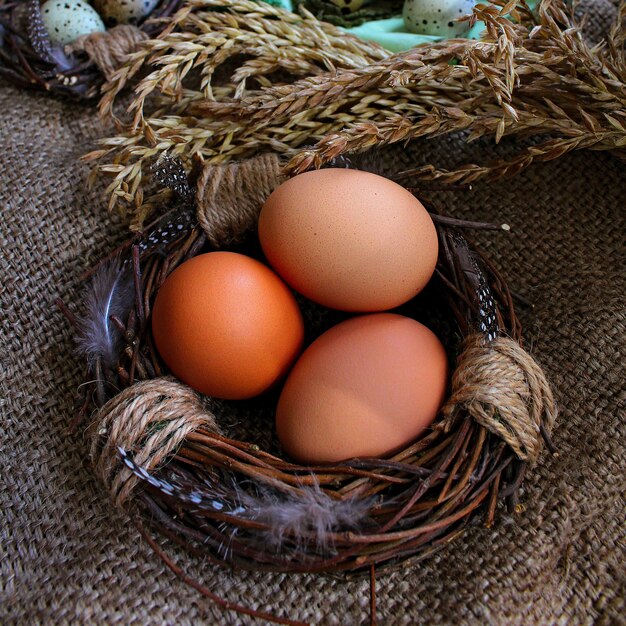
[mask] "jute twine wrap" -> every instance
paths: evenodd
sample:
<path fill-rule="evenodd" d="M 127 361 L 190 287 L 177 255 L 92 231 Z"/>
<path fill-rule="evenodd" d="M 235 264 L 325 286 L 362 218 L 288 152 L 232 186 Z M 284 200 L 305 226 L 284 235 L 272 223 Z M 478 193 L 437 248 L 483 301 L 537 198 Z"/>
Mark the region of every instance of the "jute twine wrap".
<path fill-rule="evenodd" d="M 119 456 L 119 448 L 131 452 L 136 463 L 150 473 L 159 468 L 178 447 L 188 435 L 200 427 L 219 432 L 214 416 L 206 410 L 199 396 L 192 389 L 169 378 L 157 378 L 131 385 L 113 398 L 98 411 L 91 430 L 91 459 L 97 474 L 109 490 L 113 502 L 121 508 L 128 501 L 139 479 L 124 465 Z"/>
<path fill-rule="evenodd" d="M 218 246 L 240 240 L 251 229 L 256 225 L 263 202 L 283 180 L 280 160 L 277 154 L 265 154 L 239 163 L 224 165 L 205 165 L 197 182 L 197 213 L 200 224 L 212 245 Z"/>
<path fill-rule="evenodd" d="M 464 342 L 452 380 L 452 393 L 442 412 L 444 417 L 439 426 L 445 430 L 450 430 L 459 411 L 468 411 L 474 420 L 503 439 L 521 460 L 535 462 L 542 448 L 541 424 L 550 432 L 554 423 L 557 412 L 553 394 L 542 369 L 526 351 L 515 341 L 507 337 L 500 337 L 488 343 L 481 335 L 470 335 Z"/>
<path fill-rule="evenodd" d="M 139 43 L 148 39 L 148 35 L 137 27 L 130 25 L 118 25 L 103 32 L 99 32 L 79 37 L 76 41 L 66 47 L 67 53 L 78 52 L 85 52 L 90 60 L 94 62 L 109 81 L 117 69 L 126 61 L 129 54 L 136 51 Z"/>

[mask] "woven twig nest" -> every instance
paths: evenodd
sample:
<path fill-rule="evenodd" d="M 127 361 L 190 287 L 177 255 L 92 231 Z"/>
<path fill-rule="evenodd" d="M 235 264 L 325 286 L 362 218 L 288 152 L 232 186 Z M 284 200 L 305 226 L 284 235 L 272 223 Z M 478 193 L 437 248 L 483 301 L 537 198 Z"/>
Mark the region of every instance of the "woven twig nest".
<path fill-rule="evenodd" d="M 171 377 L 154 349 L 149 320 L 156 291 L 171 271 L 191 256 L 226 245 L 255 255 L 254 226 L 263 201 L 281 179 L 279 159 L 272 155 L 226 166 L 207 166 L 198 178 L 195 197 L 172 162 L 165 178 L 179 198 L 178 209 L 167 214 L 115 262 L 100 267 L 86 302 L 92 313 L 81 321 L 83 348 L 91 356 L 86 382 L 81 388 L 84 415 L 94 403 L 97 407 L 90 430 L 92 461 L 116 504 L 146 515 L 155 529 L 210 560 L 238 567 L 274 571 L 324 572 L 357 571 L 411 557 L 425 557 L 457 536 L 479 511 L 491 525 L 499 501 L 504 500 L 514 509 L 527 463 L 537 460 L 543 440 L 548 442 L 556 411 L 553 398 L 542 370 L 521 346 L 521 329 L 507 285 L 486 256 L 466 240 L 458 225 L 469 225 L 437 214 L 430 203 L 440 242 L 440 253 L 436 273 L 428 290 L 401 312 L 436 320 L 454 368 L 448 399 L 431 431 L 390 458 L 361 458 L 319 467 L 300 466 L 282 455 L 273 433 L 273 396 L 237 404 L 204 398 Z M 311 339 L 335 321 L 335 313 L 304 302 L 303 307 Z M 111 302 L 111 285 L 130 284 L 131 306 L 101 317 L 98 303 Z M 91 335 L 101 322 L 115 340 L 102 349 Z M 232 414 L 238 415 L 238 424 L 232 425 Z"/>
<path fill-rule="evenodd" d="M 141 41 L 157 35 L 166 27 L 167 19 L 181 6 L 182 0 L 161 0 L 147 19 L 137 24 L 128 24 L 113 26 L 105 31 L 84 36 L 68 46 L 54 46 L 51 42 L 42 19 L 40 10 L 43 0 L 0 0 L 0 75 L 23 88 L 41 90 L 82 100 L 96 98 L 99 94 L 101 85 L 113 76 L 116 69 L 125 62 L 129 54 L 135 51 Z"/>

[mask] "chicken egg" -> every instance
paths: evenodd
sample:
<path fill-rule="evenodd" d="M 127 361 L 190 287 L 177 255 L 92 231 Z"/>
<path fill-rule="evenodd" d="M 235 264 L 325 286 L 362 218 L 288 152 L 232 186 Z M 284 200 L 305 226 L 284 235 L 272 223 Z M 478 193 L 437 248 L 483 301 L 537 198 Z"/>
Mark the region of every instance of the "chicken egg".
<path fill-rule="evenodd" d="M 303 173 L 285 182 L 269 196 L 260 213 L 258 231 L 263 250 L 270 264 L 288 284 L 311 300 L 331 308 L 354 312 L 369 312 L 386 310 L 400 305 L 412 298 L 426 285 L 434 272 L 438 253 L 438 239 L 432 219 L 421 203 L 408 191 L 394 182 L 376 174 L 348 169 L 329 168 Z"/>
<path fill-rule="evenodd" d="M 292 293 L 279 277 L 262 263 L 244 255 L 228 252 L 212 252 L 197 256 L 179 266 L 166 280 L 158 291 L 152 314 L 152 330 L 158 352 L 176 377 L 201 393 L 225 399 L 244 399 L 260 394 L 282 379 L 301 350 L 304 333 L 302 316 Z"/>
<path fill-rule="evenodd" d="M 279 400 L 276 416 L 277 435 L 285 451 L 296 460 L 310 464 L 337 462 L 356 457 L 378 457 L 388 455 L 408 445 L 431 425 L 443 402 L 447 388 L 448 366 L 445 349 L 437 337 L 425 326 L 410 318 L 390 313 L 379 313 L 355 317 L 332 327 L 308 347 L 296 363 L 288 377 Z"/>

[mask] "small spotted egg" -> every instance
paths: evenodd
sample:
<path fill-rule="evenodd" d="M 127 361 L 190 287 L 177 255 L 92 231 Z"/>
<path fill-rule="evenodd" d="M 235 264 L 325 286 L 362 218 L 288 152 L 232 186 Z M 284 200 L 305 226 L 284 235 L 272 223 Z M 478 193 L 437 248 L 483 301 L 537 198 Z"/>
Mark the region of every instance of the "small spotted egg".
<path fill-rule="evenodd" d="M 468 22 L 456 22 L 455 19 L 471 13 L 475 4 L 474 0 L 405 0 L 403 11 L 403 19 L 408 30 L 413 33 L 448 38 L 460 37 L 469 30 Z"/>
<path fill-rule="evenodd" d="M 330 0 L 332 4 L 337 6 L 345 13 L 350 13 L 358 10 L 364 5 L 364 0 Z"/>
<path fill-rule="evenodd" d="M 94 4 L 96 9 L 107 23 L 114 24 L 120 24 L 135 23 L 143 19 L 149 15 L 159 3 L 159 0 L 95 0 Z"/>
<path fill-rule="evenodd" d="M 80 36 L 96 32 L 103 32 L 105 28 L 103 21 L 95 10 L 88 4 L 82 0 L 48 0 L 41 8 L 42 17 L 52 43 L 58 45 L 65 45 L 73 42 Z"/>

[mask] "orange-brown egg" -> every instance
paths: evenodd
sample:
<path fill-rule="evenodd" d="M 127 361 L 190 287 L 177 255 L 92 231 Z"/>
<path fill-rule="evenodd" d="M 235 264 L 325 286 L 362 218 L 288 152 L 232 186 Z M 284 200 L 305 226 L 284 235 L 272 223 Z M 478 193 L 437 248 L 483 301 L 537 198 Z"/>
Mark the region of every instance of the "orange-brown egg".
<path fill-rule="evenodd" d="M 439 339 L 426 327 L 413 319 L 390 313 L 381 313 L 352 318 L 331 328 L 308 347 L 296 363 L 288 377 L 280 397 L 276 417 L 277 434 L 286 452 L 299 461 L 311 464 L 340 461 L 355 457 L 386 456 L 407 445 L 431 424 L 443 402 L 447 386 L 448 368 L 446 353 Z"/>
<path fill-rule="evenodd" d="M 226 399 L 244 399 L 260 394 L 284 376 L 301 350 L 304 332 L 302 316 L 293 295 L 281 279 L 265 265 L 244 255 L 228 252 L 212 252 L 195 257 L 179 266 L 166 280 L 158 292 L 152 315 L 152 326 L 155 343 L 160 355 L 176 377 L 202 393 Z"/>
<path fill-rule="evenodd" d="M 438 253 L 438 242 L 435 227 L 428 213 L 420 202 L 403 187 L 383 177 L 363 171 L 330 168 L 301 174 L 280 185 L 268 198 L 262 209 L 259 220 L 259 236 L 263 250 L 270 264 L 290 286 L 312 300 L 334 309 L 357 312 L 381 311 L 396 307 L 412 298 L 425 286 L 434 272 Z"/>

